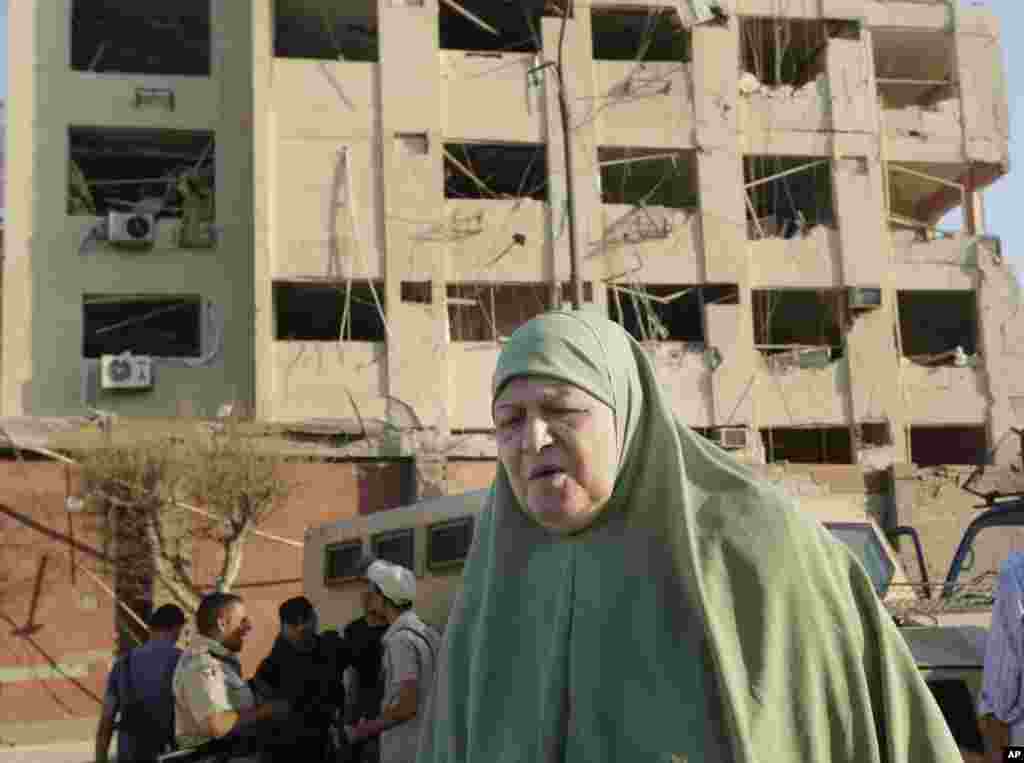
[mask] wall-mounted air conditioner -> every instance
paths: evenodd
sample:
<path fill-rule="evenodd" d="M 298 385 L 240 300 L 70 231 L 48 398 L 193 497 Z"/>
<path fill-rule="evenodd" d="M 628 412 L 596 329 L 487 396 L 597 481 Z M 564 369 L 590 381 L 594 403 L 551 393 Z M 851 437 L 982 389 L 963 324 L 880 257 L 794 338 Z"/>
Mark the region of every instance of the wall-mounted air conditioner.
<path fill-rule="evenodd" d="M 748 431 L 746 427 L 738 426 L 723 426 L 709 429 L 708 438 L 724 449 L 731 450 L 740 450 L 747 448 L 747 439 Z"/>
<path fill-rule="evenodd" d="M 133 389 L 147 389 L 153 387 L 152 360 L 150 356 L 137 356 L 126 353 L 119 355 L 105 355 L 101 357 L 101 385 L 104 390 Z"/>
<path fill-rule="evenodd" d="M 153 245 L 156 235 L 156 220 L 154 215 L 150 213 L 122 212 L 110 212 L 108 216 L 107 229 L 107 237 L 109 242 L 119 247 L 138 248 L 148 248 Z"/>
<path fill-rule="evenodd" d="M 875 287 L 850 287 L 848 294 L 849 308 L 857 310 L 865 310 L 876 309 L 882 306 L 882 292 L 881 288 Z"/>

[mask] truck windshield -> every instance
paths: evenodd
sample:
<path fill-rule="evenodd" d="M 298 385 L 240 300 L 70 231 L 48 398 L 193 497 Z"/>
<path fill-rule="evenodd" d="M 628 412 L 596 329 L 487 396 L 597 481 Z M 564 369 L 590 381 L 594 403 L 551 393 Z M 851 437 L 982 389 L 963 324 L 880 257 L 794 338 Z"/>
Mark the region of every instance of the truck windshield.
<path fill-rule="evenodd" d="M 872 526 L 867 523 L 825 523 L 826 528 L 840 541 L 850 549 L 866 570 L 879 596 L 885 596 L 895 571 L 893 562 L 888 556 Z"/>

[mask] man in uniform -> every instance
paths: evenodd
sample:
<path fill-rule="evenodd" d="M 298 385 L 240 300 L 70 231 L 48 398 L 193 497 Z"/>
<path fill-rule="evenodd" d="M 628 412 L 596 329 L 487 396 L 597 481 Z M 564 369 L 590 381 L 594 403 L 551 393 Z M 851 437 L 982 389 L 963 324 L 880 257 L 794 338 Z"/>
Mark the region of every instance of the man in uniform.
<path fill-rule="evenodd" d="M 280 700 L 257 704 L 253 692 L 241 676 L 241 666 L 238 655 L 252 627 L 242 599 L 238 595 L 217 592 L 204 597 L 199 606 L 196 617 L 197 633 L 178 663 L 173 682 L 176 714 L 176 734 L 179 748 L 195 747 L 219 738 L 229 743 L 238 742 L 237 750 L 258 748 L 259 732 L 271 728 L 275 720 L 288 714 L 288 702 Z M 240 761 L 256 760 L 242 752 L 230 759 Z"/>

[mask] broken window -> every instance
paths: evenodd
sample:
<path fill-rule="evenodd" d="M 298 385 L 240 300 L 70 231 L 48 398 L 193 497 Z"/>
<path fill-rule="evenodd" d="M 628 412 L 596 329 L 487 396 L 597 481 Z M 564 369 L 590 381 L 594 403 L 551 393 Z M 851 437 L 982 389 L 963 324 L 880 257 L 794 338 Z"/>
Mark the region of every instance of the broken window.
<path fill-rule="evenodd" d="M 773 357 L 773 363 L 784 364 L 789 363 L 801 367 L 822 367 L 843 356 L 842 327 L 845 323 L 845 292 L 837 289 L 805 290 L 753 290 L 752 298 L 755 344 L 762 354 Z"/>
<path fill-rule="evenodd" d="M 379 53 L 378 34 L 377 3 L 338 3 L 310 2 L 306 0 L 274 0 L 274 56 L 282 58 L 318 59 L 340 61 L 377 62 Z"/>
<path fill-rule="evenodd" d="M 988 463 L 988 444 L 985 426 L 978 426 L 911 426 L 910 433 L 911 462 L 920 467 L 938 466 L 946 464 L 957 465 L 976 465 Z"/>
<path fill-rule="evenodd" d="M 888 188 L 889 222 L 892 231 L 913 231 L 917 239 L 926 241 L 950 236 L 958 232 L 963 221 L 961 215 L 948 215 L 951 211 L 965 209 L 968 202 L 968 190 L 966 184 L 970 168 L 961 164 L 910 163 L 890 163 L 885 164 Z"/>
<path fill-rule="evenodd" d="M 898 291 L 899 325 L 903 355 L 920 365 L 950 365 L 965 366 L 972 365 L 972 357 L 976 352 L 977 330 L 977 309 L 975 295 L 972 291 Z"/>
<path fill-rule="evenodd" d="M 454 283 L 447 286 L 447 297 L 450 335 L 451 341 L 495 341 L 508 336 L 523 323 L 551 308 L 551 286 L 545 283 Z"/>
<path fill-rule="evenodd" d="M 400 297 L 402 302 L 422 304 L 432 304 L 432 282 L 428 281 L 402 281 L 400 285 Z"/>
<path fill-rule="evenodd" d="M 847 427 L 779 427 L 762 429 L 761 434 L 768 464 L 778 462 L 852 464 L 853 460 L 850 431 Z"/>
<path fill-rule="evenodd" d="M 692 59 L 692 41 L 690 32 L 683 25 L 675 8 L 657 7 L 643 8 L 637 7 L 613 8 L 592 8 L 593 56 L 594 60 L 686 62 Z"/>
<path fill-rule="evenodd" d="M 804 234 L 817 225 L 834 226 L 834 212 L 830 161 L 825 159 L 773 156 L 745 156 L 744 161 L 744 174 L 749 238 L 755 239 L 779 237 L 788 239 Z"/>
<path fill-rule="evenodd" d="M 547 199 L 547 170 L 545 146 L 536 144 L 500 144 L 467 143 L 463 144 L 446 144 L 444 148 L 444 169 L 445 197 L 452 199 L 465 198 L 488 199 L 517 198 L 531 198 L 542 201 Z"/>
<path fill-rule="evenodd" d="M 897 109 L 913 106 L 930 107 L 957 96 L 955 57 L 955 38 L 952 32 L 940 29 L 874 28 L 872 34 L 877 87 L 883 108 Z"/>
<path fill-rule="evenodd" d="M 173 4 L 160 0 L 74 0 L 71 13 L 71 68 L 77 71 L 162 75 L 209 76 L 211 64 L 210 0 L 179 0 Z"/>
<path fill-rule="evenodd" d="M 696 343 L 704 343 L 706 339 L 704 320 L 704 306 L 711 303 L 738 304 L 738 289 L 735 285 L 697 286 L 654 284 L 636 284 L 631 286 L 613 285 L 608 289 L 609 318 L 621 324 L 637 341 L 676 341 Z"/>
<path fill-rule="evenodd" d="M 602 204 L 630 204 L 644 206 L 660 206 L 672 208 L 696 208 L 698 204 L 698 189 L 696 152 L 690 151 L 671 152 L 634 148 L 599 147 L 598 156 L 600 171 Z"/>
<path fill-rule="evenodd" d="M 860 39 L 860 30 L 857 22 L 836 20 L 785 18 L 763 18 L 741 17 L 741 71 L 754 76 L 761 84 L 771 87 L 788 86 L 800 88 L 826 73 L 826 51 L 829 38 Z"/>
<path fill-rule="evenodd" d="M 542 49 L 541 30 L 541 21 L 542 16 L 562 17 L 567 0 L 519 0 L 512 2 L 499 3 L 492 0 L 440 0 L 439 17 L 440 48 L 444 49 L 500 53 L 505 52 L 536 52 Z"/>
<path fill-rule="evenodd" d="M 183 218 L 183 227 L 209 225 L 215 218 L 215 149 L 213 133 L 169 130 L 71 127 L 69 131 L 70 152 L 67 214 L 103 216 L 115 211 L 151 213 L 160 218 Z"/>
<path fill-rule="evenodd" d="M 884 447 L 892 444 L 893 440 L 889 422 L 885 421 L 877 421 L 875 422 L 862 422 L 857 425 L 856 432 L 859 447 L 865 448 Z"/>
<path fill-rule="evenodd" d="M 86 295 L 83 300 L 83 357 L 90 358 L 127 353 L 160 357 L 196 357 L 201 355 L 201 299 L 197 296 L 106 295 Z"/>
<path fill-rule="evenodd" d="M 383 283 L 379 281 L 353 281 L 343 284 L 276 282 L 272 285 L 276 327 L 275 338 L 280 341 L 357 341 L 378 342 L 386 340 L 386 330 L 383 313 L 384 301 Z"/>

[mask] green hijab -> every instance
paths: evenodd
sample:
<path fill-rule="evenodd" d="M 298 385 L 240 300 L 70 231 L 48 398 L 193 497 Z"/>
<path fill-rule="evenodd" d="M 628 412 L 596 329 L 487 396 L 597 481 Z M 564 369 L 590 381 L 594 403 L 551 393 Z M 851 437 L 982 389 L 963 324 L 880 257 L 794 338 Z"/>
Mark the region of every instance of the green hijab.
<path fill-rule="evenodd" d="M 555 536 L 534 523 L 520 507 L 500 463 L 464 569 L 462 589 L 453 605 L 417 757 L 419 763 L 679 761 L 854 761 L 858 763 L 960 760 L 957 747 L 901 636 L 878 601 L 869 577 L 841 544 L 779 492 L 676 420 L 644 350 L 615 323 L 589 312 L 555 312 L 533 319 L 514 333 L 503 347 L 493 380 L 492 399 L 513 376 L 537 374 L 575 384 L 614 409 L 620 450 L 614 495 L 593 525 L 571 536 Z"/>

